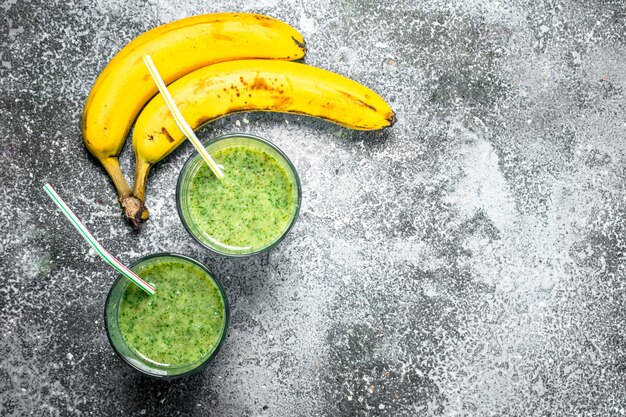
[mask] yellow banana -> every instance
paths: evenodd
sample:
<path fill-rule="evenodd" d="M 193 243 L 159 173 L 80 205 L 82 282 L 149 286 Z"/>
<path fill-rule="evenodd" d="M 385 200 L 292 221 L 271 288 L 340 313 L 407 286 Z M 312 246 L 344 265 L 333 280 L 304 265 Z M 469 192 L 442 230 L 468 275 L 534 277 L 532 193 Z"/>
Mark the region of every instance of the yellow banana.
<path fill-rule="evenodd" d="M 195 129 L 213 120 L 232 113 L 254 110 L 304 114 L 321 118 L 349 128 L 361 130 L 373 130 L 391 126 L 395 120 L 395 114 L 387 103 L 376 93 L 363 85 L 340 75 L 318 68 L 295 62 L 259 60 L 240 60 L 211 65 L 197 70 L 172 83 L 168 88 L 186 121 Z M 133 192 L 136 197 L 144 201 L 146 180 L 151 166 L 166 156 L 184 141 L 184 137 L 177 127 L 161 95 L 157 95 L 147 104 L 138 117 L 133 134 L 133 144 L 136 156 L 136 169 Z"/>
<path fill-rule="evenodd" d="M 185 18 L 153 29 L 137 37 L 122 49 L 109 63 L 98 77 L 85 104 L 82 122 L 82 128 L 85 145 L 94 156 L 99 159 L 113 181 L 127 216 L 136 225 L 149 215 L 141 202 L 133 197 L 130 188 L 121 172 L 117 158 L 122 149 L 129 130 L 136 116 L 148 100 L 157 93 L 157 89 L 142 61 L 143 56 L 149 53 L 165 82 L 169 83 L 192 71 L 209 64 L 239 59 L 256 58 L 295 60 L 303 57 L 306 51 L 303 37 L 294 29 L 285 23 L 263 15 L 243 13 L 217 13 Z"/>

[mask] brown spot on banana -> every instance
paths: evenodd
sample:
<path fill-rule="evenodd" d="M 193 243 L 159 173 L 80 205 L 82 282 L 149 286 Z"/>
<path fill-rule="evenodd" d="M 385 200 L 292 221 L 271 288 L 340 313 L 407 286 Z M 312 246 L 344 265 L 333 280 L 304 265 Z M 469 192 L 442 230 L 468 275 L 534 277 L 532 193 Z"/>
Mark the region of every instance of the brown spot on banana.
<path fill-rule="evenodd" d="M 261 77 L 257 75 L 254 80 L 254 82 L 250 85 L 250 89 L 253 90 L 262 90 L 269 91 L 273 90 L 271 86 L 267 84 L 267 83 L 264 78 Z"/>
<path fill-rule="evenodd" d="M 361 100 L 356 99 L 357 102 L 362 105 L 370 109 L 375 112 L 378 110 L 373 106 Z"/>
<path fill-rule="evenodd" d="M 306 54 L 307 50 L 306 41 L 305 42 L 304 38 L 302 42 L 298 41 L 295 37 L 292 36 L 293 41 L 295 42 L 298 47 L 302 48 L 302 49 Z"/>
<path fill-rule="evenodd" d="M 171 143 L 174 143 L 175 141 L 174 139 L 165 127 L 162 127 L 161 132 L 162 134 L 166 136 L 167 140 Z"/>
<path fill-rule="evenodd" d="M 274 106 L 278 109 L 283 109 L 287 107 L 292 104 L 293 104 L 293 98 L 292 98 L 288 96 L 276 96 L 275 99 L 276 100 Z"/>
<path fill-rule="evenodd" d="M 342 94 L 352 100 L 365 107 L 370 109 L 375 112 L 378 110 L 373 106 L 366 102 L 347 92 L 343 91 L 338 91 Z"/>
<path fill-rule="evenodd" d="M 208 89 L 213 83 L 211 80 L 206 79 L 202 79 L 197 82 L 194 86 L 194 93 L 197 94 L 203 94 L 204 90 Z"/>

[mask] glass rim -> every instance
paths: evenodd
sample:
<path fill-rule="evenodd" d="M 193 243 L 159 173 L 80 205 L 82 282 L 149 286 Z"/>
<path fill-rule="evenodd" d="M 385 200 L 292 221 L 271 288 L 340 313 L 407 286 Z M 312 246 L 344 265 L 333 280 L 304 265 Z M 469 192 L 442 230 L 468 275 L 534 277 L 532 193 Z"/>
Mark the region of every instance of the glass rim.
<path fill-rule="evenodd" d="M 194 374 L 204 369 L 210 363 L 220 350 L 226 338 L 230 320 L 230 308 L 226 292 L 221 283 L 207 266 L 193 258 L 188 256 L 170 252 L 158 252 L 140 258 L 136 261 L 129 265 L 130 269 L 144 262 L 154 258 L 165 257 L 169 257 L 178 258 L 190 262 L 205 271 L 212 279 L 219 291 L 223 301 L 224 309 L 224 325 L 219 340 L 211 354 L 191 369 L 185 372 L 178 374 L 168 375 L 153 373 L 139 367 L 127 359 L 117 348 L 113 342 L 109 329 L 109 322 L 107 313 L 109 304 L 113 291 L 121 280 L 129 280 L 120 274 L 110 288 L 106 298 L 104 312 L 104 321 L 106 333 L 109 343 L 118 357 L 124 362 L 134 369 L 145 375 L 159 379 L 175 379 L 180 378 Z M 129 285 L 134 285 L 130 280 Z"/>
<path fill-rule="evenodd" d="M 267 246 L 253 252 L 247 253 L 233 253 L 225 252 L 210 246 L 199 238 L 190 228 L 186 218 L 183 214 L 181 204 L 183 183 L 191 164 L 201 157 L 197 152 L 192 153 L 182 167 L 177 181 L 176 190 L 176 204 L 179 217 L 183 226 L 189 235 L 199 244 L 214 254 L 232 258 L 244 258 L 261 254 L 266 253 L 281 243 L 294 226 L 299 216 L 301 205 L 302 192 L 300 179 L 297 170 L 292 162 L 280 148 L 268 140 L 259 136 L 248 133 L 229 133 L 208 139 L 202 142 L 205 147 L 226 139 L 237 138 L 251 139 L 260 142 L 276 151 L 280 157 L 285 160 L 295 179 L 297 191 L 297 206 L 288 227 L 284 231 L 276 240 Z"/>

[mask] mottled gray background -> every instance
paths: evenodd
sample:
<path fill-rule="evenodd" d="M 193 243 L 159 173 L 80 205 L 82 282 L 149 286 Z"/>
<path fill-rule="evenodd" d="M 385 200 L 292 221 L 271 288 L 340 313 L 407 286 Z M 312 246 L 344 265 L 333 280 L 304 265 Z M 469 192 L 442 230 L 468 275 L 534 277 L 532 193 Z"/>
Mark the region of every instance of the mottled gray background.
<path fill-rule="evenodd" d="M 4 0 L 0 5 L 0 214 L 0 335 L 0 415 L 182 415 L 247 416 L 622 415 L 626 413 L 626 119 L 626 3 L 621 1 L 409 0 L 396 2 L 331 0 L 147 1 L 127 5 L 125 0 L 76 1 Z M 79 122 L 83 104 L 97 73 L 122 46 L 147 29 L 188 15 L 225 10 L 256 11 L 283 19 L 302 31 L 310 45 L 307 62 L 347 75 L 377 90 L 398 113 L 398 123 L 385 133 L 359 134 L 305 117 L 253 114 L 230 116 L 201 130 L 201 138 L 242 130 L 262 135 L 277 143 L 293 159 L 302 179 L 303 205 L 300 220 L 285 241 L 269 254 L 246 260 L 229 260 L 209 255 L 186 234 L 176 214 L 174 192 L 178 171 L 192 150 L 187 144 L 153 170 L 147 198 L 153 218 L 136 234 L 122 220 L 112 185 L 82 144 Z M 116 275 L 92 254 L 40 190 L 48 180 L 110 250 L 127 263 L 159 250 L 191 255 L 209 264 L 224 284 L 232 304 L 232 324 L 227 341 L 213 364 L 203 374 L 171 383 L 150 380 L 129 369 L 114 354 L 107 341 L 102 318 L 104 299 Z M 132 175 L 132 150 L 128 146 L 121 157 L 126 175 Z"/>

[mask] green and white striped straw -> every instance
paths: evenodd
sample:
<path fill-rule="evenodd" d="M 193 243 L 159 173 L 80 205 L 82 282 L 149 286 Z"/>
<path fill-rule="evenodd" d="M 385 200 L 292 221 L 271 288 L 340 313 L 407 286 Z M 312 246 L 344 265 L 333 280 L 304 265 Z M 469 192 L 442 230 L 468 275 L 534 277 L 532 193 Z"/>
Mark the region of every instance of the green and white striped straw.
<path fill-rule="evenodd" d="M 154 295 L 155 290 L 152 286 L 143 280 L 128 268 L 120 262 L 101 246 L 78 218 L 49 184 L 45 184 L 43 188 L 46 192 L 84 238 L 103 259 L 120 273 L 129 279 L 150 295 Z"/>
<path fill-rule="evenodd" d="M 218 179 L 222 180 L 224 175 L 220 168 L 216 163 L 196 136 L 193 130 L 181 114 L 150 56 L 147 55 L 143 57 L 143 61 L 154 81 L 174 119 L 178 128 L 189 140 L 197 150 Z"/>

